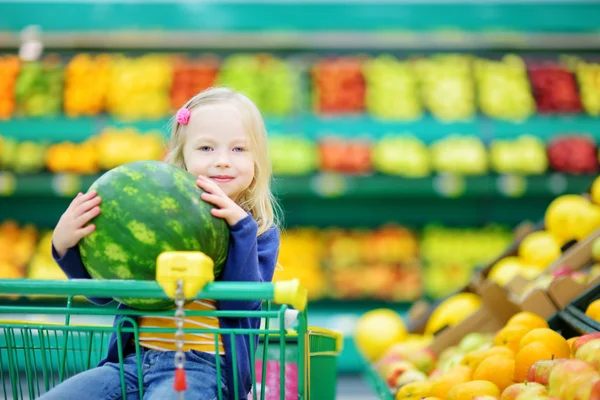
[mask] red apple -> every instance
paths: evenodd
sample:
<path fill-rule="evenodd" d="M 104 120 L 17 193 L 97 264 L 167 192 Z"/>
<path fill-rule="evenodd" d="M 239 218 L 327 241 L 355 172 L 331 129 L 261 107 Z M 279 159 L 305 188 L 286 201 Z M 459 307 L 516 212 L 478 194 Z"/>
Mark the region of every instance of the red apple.
<path fill-rule="evenodd" d="M 560 387 L 557 392 L 552 392 L 552 394 L 556 395 L 563 399 L 571 400 L 575 398 L 578 392 L 583 388 L 589 387 L 590 391 L 594 383 L 598 382 L 600 380 L 600 376 L 595 372 L 586 372 L 576 375 L 571 375 L 567 376 Z"/>
<path fill-rule="evenodd" d="M 591 381 L 583 382 L 581 386 L 577 391 L 572 400 L 600 400 L 600 380 L 589 380 Z"/>
<path fill-rule="evenodd" d="M 557 278 L 564 276 L 570 276 L 573 272 L 573 271 L 570 267 L 566 266 L 562 266 L 552 271 L 552 277 L 556 279 Z"/>
<path fill-rule="evenodd" d="M 423 381 L 427 380 L 427 376 L 423 372 L 416 370 L 408 370 L 401 374 L 396 380 L 394 387 L 399 388 L 407 384 L 418 381 Z"/>
<path fill-rule="evenodd" d="M 524 383 L 517 383 L 510 386 L 505 389 L 502 393 L 500 400 L 515 400 L 521 394 L 533 390 L 538 392 L 542 391 L 546 391 L 546 388 L 542 385 L 538 383 L 532 382 L 528 382 Z"/>
<path fill-rule="evenodd" d="M 530 368 L 528 372 L 527 379 L 528 382 L 535 382 L 545 386 L 547 386 L 549 382 L 549 377 L 551 372 L 554 367 L 568 360 L 563 358 L 562 359 L 546 360 L 538 361 L 533 364 Z"/>
<path fill-rule="evenodd" d="M 424 348 L 413 352 L 409 352 L 406 356 L 407 361 L 411 362 L 417 369 L 425 373 L 425 374 L 429 374 L 435 367 L 437 358 L 435 352 L 429 348 Z"/>
<path fill-rule="evenodd" d="M 595 339 L 588 342 L 583 345 L 576 351 L 575 358 L 579 360 L 582 360 L 588 363 L 597 370 L 600 370 L 600 339 Z"/>
<path fill-rule="evenodd" d="M 584 375 L 591 373 L 597 373 L 590 364 L 581 360 L 570 359 L 555 366 L 550 373 L 548 386 L 551 395 L 556 396 L 560 396 L 561 390 L 572 377 Z"/>
<path fill-rule="evenodd" d="M 380 372 L 389 387 L 395 387 L 396 382 L 401 375 L 405 372 L 411 370 L 415 370 L 415 366 L 406 361 L 394 361 L 381 367 Z"/>
<path fill-rule="evenodd" d="M 587 334 L 580 337 L 575 340 L 572 345 L 572 356 L 574 356 L 579 348 L 590 341 L 597 339 L 600 339 L 600 332 L 596 332 L 588 334 Z"/>

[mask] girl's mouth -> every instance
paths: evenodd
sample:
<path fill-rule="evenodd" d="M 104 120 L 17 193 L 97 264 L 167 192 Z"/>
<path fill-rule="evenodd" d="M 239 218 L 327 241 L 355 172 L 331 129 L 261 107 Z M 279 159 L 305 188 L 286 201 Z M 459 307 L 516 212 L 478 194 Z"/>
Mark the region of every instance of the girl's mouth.
<path fill-rule="evenodd" d="M 211 176 L 210 178 L 215 181 L 221 183 L 228 182 L 234 179 L 234 177 L 230 176 L 223 175 L 220 175 L 216 176 Z"/>

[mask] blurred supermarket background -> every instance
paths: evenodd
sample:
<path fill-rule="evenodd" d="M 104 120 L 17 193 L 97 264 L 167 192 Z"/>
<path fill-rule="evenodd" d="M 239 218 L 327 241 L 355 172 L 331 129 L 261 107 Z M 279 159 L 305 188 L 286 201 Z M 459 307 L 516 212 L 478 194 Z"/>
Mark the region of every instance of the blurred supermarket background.
<path fill-rule="evenodd" d="M 432 1 L 335 0 L 324 1 L 208 0 L 202 1 L 0 0 L 0 278 L 28 277 L 54 279 L 64 277 L 50 257 L 49 233 L 74 194 L 87 188 L 103 171 L 133 160 L 161 158 L 170 115 L 190 96 L 212 85 L 232 86 L 255 100 L 267 120 L 277 196 L 284 210 L 285 232 L 282 241 L 279 278 L 298 277 L 310 291 L 310 324 L 339 329 L 347 335 L 339 362 L 340 374 L 358 374 L 362 367 L 352 337 L 357 318 L 367 310 L 387 306 L 405 315 L 417 301 L 432 303 L 464 287 L 476 272 L 500 256 L 511 244 L 519 231 L 539 222 L 551 200 L 562 194 L 587 192 L 598 171 L 597 141 L 600 137 L 600 2 L 576 0 Z"/>

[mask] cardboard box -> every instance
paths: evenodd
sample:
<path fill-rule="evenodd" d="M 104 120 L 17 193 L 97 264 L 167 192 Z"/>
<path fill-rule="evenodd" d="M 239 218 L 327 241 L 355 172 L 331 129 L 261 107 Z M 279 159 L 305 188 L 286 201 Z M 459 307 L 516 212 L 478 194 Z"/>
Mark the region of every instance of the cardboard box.
<path fill-rule="evenodd" d="M 494 333 L 501 329 L 514 314 L 520 311 L 519 306 L 509 300 L 507 296 L 507 291 L 496 284 L 490 283 L 485 291 L 481 296 L 482 302 L 482 307 L 457 325 L 449 327 L 435 335 L 431 348 L 438 354 L 445 349 L 451 346 L 458 345 L 462 338 L 468 334 L 473 332 L 488 333 Z"/>
<path fill-rule="evenodd" d="M 548 267 L 548 271 L 554 271 L 561 267 L 566 266 L 574 270 L 580 270 L 593 265 L 593 258 L 592 254 L 593 242 L 600 237 L 600 228 L 583 240 L 577 243 L 570 248 L 556 261 Z M 566 306 L 578 296 L 596 284 L 600 283 L 600 277 L 597 277 L 591 281 L 584 284 L 579 283 L 569 276 L 564 276 L 552 281 L 552 282 L 546 290 L 553 301 L 559 310 L 563 310 Z"/>
<path fill-rule="evenodd" d="M 600 277 L 586 284 L 579 283 L 569 276 L 565 276 L 554 279 L 545 287 L 531 288 L 532 282 L 518 275 L 505 286 L 508 292 L 509 299 L 520 306 L 523 311 L 533 312 L 547 319 L 558 311 L 562 310 L 577 296 L 600 280 Z M 592 262 L 592 248 L 594 240 L 600 237 L 600 228 L 587 237 L 566 249 L 559 259 L 550 264 L 543 274 L 549 274 L 561 267 L 567 266 L 573 270 L 579 270 L 590 266 Z M 487 278 L 482 274 L 473 280 L 478 293 L 481 294 L 486 290 Z"/>

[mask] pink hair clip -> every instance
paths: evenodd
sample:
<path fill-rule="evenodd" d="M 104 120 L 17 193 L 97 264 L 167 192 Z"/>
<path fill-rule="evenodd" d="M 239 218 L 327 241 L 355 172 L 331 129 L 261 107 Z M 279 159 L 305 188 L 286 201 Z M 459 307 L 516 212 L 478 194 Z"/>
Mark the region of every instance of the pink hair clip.
<path fill-rule="evenodd" d="M 181 124 L 182 125 L 186 125 L 189 121 L 191 113 L 187 108 L 183 107 L 177 111 L 176 118 L 177 122 Z"/>

